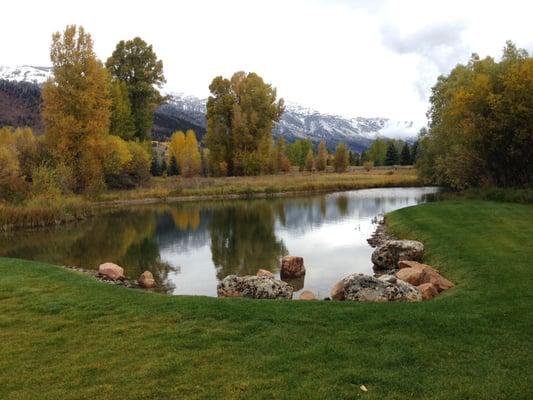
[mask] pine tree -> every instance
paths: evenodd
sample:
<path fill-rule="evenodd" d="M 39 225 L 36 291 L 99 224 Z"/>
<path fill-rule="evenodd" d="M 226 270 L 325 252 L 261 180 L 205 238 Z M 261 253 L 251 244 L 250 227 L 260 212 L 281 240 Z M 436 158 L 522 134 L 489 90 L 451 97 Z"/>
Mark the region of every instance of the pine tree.
<path fill-rule="evenodd" d="M 313 171 L 314 167 L 314 160 L 313 153 L 312 149 L 309 149 L 308 154 L 307 152 L 305 163 L 305 167 L 306 171 Z"/>
<path fill-rule="evenodd" d="M 317 154 L 316 165 L 316 169 L 319 171 L 323 171 L 326 169 L 328 154 L 325 142 L 322 140 L 319 144 Z"/>
<path fill-rule="evenodd" d="M 404 143 L 401 153 L 400 160 L 401 165 L 412 165 L 411 154 L 409 147 L 410 146 L 406 143 Z"/>
<path fill-rule="evenodd" d="M 161 163 L 161 175 L 165 175 L 163 174 L 167 173 L 167 163 L 164 157 L 163 156 Z"/>
<path fill-rule="evenodd" d="M 390 141 L 388 145 L 384 164 L 388 166 L 390 166 L 397 165 L 399 160 L 398 152 L 395 145 L 393 141 Z"/>
<path fill-rule="evenodd" d="M 342 143 L 337 146 L 335 154 L 334 162 L 335 170 L 338 172 L 345 172 L 348 166 L 349 160 L 348 150 L 345 144 L 343 143 Z"/>
<path fill-rule="evenodd" d="M 152 158 L 150 169 L 150 172 L 152 176 L 161 176 L 163 171 L 162 170 L 162 166 L 160 161 L 156 154 Z"/>
<path fill-rule="evenodd" d="M 90 35 L 81 26 L 69 25 L 63 33 L 56 32 L 53 36 L 50 55 L 53 67 L 53 77 L 44 84 L 42 92 L 42 117 L 45 127 L 45 136 L 54 158 L 59 162 L 71 167 L 76 181 L 75 190 L 81 192 L 97 192 L 104 188 L 103 170 L 101 156 L 102 143 L 109 131 L 110 119 L 110 100 L 109 75 L 93 51 L 93 42 Z"/>
<path fill-rule="evenodd" d="M 175 156 L 171 156 L 170 161 L 170 163 L 168 169 L 168 175 L 170 176 L 174 176 L 179 175 L 179 173 L 178 164 Z"/>
<path fill-rule="evenodd" d="M 419 142 L 417 139 L 413 144 L 412 148 L 411 149 L 411 163 L 413 166 L 416 162 L 417 158 L 418 146 Z"/>

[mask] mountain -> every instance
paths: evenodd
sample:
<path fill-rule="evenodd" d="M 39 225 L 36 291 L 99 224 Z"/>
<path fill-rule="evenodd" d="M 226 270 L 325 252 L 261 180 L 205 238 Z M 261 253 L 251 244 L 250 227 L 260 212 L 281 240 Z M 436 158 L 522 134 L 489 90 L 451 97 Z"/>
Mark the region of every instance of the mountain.
<path fill-rule="evenodd" d="M 287 101 L 286 109 L 279 122 L 275 124 L 273 133 L 276 138 L 283 135 L 288 142 L 300 139 L 309 139 L 315 144 L 324 139 L 329 150 L 333 150 L 338 143 L 343 142 L 352 150 L 360 152 L 366 149 L 377 137 L 400 137 L 408 140 L 416 136 L 416 128 L 411 121 L 395 121 L 385 118 L 346 117 L 319 112 Z M 13 67 L 0 66 L 0 126 L 5 125 L 20 126 L 27 125 L 33 127 L 37 133 L 43 130 L 39 115 L 40 97 L 39 86 L 52 75 L 51 67 L 27 66 Z M 174 131 L 193 129 L 201 139 L 207 130 L 205 117 L 207 100 L 179 93 L 167 92 L 167 102 L 157 108 L 154 115 L 153 137 L 158 140 L 168 139 Z"/>
<path fill-rule="evenodd" d="M 413 122 L 407 121 L 393 121 L 386 118 L 365 118 L 361 117 L 349 118 L 336 115 L 326 114 L 290 102 L 286 104 L 286 109 L 279 122 L 275 124 L 273 133 L 275 137 L 284 136 L 289 143 L 299 139 L 309 139 L 315 144 L 324 139 L 328 148 L 333 150 L 338 143 L 343 142 L 352 150 L 360 152 L 366 149 L 377 137 L 390 137 L 413 138 L 417 135 Z M 160 139 L 167 137 L 175 130 L 194 129 L 202 137 L 205 132 L 205 114 L 207 100 L 178 93 L 167 93 L 167 103 L 161 106 L 156 110 L 155 121 L 155 135 Z"/>

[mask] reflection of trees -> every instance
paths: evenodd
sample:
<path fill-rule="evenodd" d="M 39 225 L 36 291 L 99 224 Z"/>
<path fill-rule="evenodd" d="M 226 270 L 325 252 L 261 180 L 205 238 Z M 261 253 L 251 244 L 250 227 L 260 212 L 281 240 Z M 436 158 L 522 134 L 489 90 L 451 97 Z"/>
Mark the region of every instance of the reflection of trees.
<path fill-rule="evenodd" d="M 212 260 L 217 270 L 217 277 L 221 279 L 230 274 L 246 275 L 255 273 L 257 269 L 262 268 L 274 271 L 278 269 L 280 258 L 288 253 L 283 243 L 276 238 L 274 228 L 275 219 L 272 205 L 264 201 L 259 202 L 237 202 L 220 209 L 214 208 L 210 224 Z"/>
<path fill-rule="evenodd" d="M 199 207 L 171 207 L 170 212 L 176 228 L 184 231 L 188 229 L 197 230 L 200 224 L 200 211 Z"/>
<path fill-rule="evenodd" d="M 38 260 L 55 264 L 72 265 L 93 269 L 105 262 L 114 262 L 124 267 L 126 276 L 136 278 L 145 270 L 150 270 L 159 282 L 164 282 L 171 268 L 168 264 L 161 262 L 158 245 L 154 239 L 157 215 L 151 208 L 132 213 L 121 211 L 101 215 L 80 224 L 74 224 L 52 229 L 18 233 L 10 236 L 6 246 L 2 245 L 1 254 L 6 256 Z"/>
<path fill-rule="evenodd" d="M 348 207 L 348 198 L 347 196 L 343 194 L 344 195 L 339 195 L 336 200 L 337 207 L 340 215 L 344 216 L 348 215 L 349 212 Z"/>

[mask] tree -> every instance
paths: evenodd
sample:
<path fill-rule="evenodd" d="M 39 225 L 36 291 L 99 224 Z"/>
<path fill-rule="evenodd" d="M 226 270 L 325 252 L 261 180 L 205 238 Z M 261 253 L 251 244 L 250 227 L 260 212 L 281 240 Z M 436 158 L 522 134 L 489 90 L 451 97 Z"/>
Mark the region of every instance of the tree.
<path fill-rule="evenodd" d="M 349 151 L 349 165 L 354 166 L 355 166 L 359 165 L 360 161 L 360 157 L 358 153 L 357 152 Z"/>
<path fill-rule="evenodd" d="M 398 152 L 394 143 L 394 142 L 390 141 L 387 147 L 387 150 L 384 165 L 390 166 L 397 165 L 399 161 L 399 157 Z"/>
<path fill-rule="evenodd" d="M 306 157 L 309 151 L 312 150 L 312 144 L 310 140 L 306 139 L 299 139 L 294 142 L 290 144 L 286 147 L 286 154 L 290 161 L 292 165 L 299 166 L 300 170 L 303 171 L 305 167 L 306 161 Z"/>
<path fill-rule="evenodd" d="M 118 80 L 114 80 L 111 85 L 111 109 L 110 130 L 110 134 L 118 136 L 126 140 L 132 139 L 135 134 L 135 128 L 130 101 L 128 95 L 126 84 Z"/>
<path fill-rule="evenodd" d="M 172 158 L 175 158 L 177 166 L 181 172 L 183 172 L 184 162 L 185 149 L 186 145 L 185 140 L 185 134 L 181 131 L 177 131 L 172 134 L 168 147 L 167 152 L 168 163 L 170 167 L 172 163 Z"/>
<path fill-rule="evenodd" d="M 484 185 L 509 186 L 529 186 L 533 179 L 533 163 L 529 160 L 533 150 L 533 60 L 525 50 L 517 49 L 513 43 L 507 42 L 501 62 L 496 62 L 490 57 L 481 60 L 475 53 L 467 64 L 456 66 L 449 75 L 440 77 L 432 90 L 428 115 L 430 121 L 428 134 L 420 137 L 417 153 L 417 165 L 423 178 L 428 182 L 458 189 Z"/>
<path fill-rule="evenodd" d="M 136 38 L 128 41 L 120 41 L 107 61 L 106 66 L 114 78 L 125 84 L 130 102 L 135 130 L 135 137 L 141 141 L 149 137 L 153 122 L 153 113 L 155 109 L 161 102 L 162 98 L 157 88 L 161 88 L 166 81 L 163 72 L 163 63 L 158 59 L 153 47 L 137 36 Z"/>
<path fill-rule="evenodd" d="M 319 171 L 324 171 L 326 168 L 327 163 L 328 153 L 325 142 L 324 140 L 321 140 L 318 147 L 316 162 L 316 169 Z"/>
<path fill-rule="evenodd" d="M 403 145 L 400 157 L 400 161 L 401 165 L 410 165 L 412 164 L 412 160 L 411 153 L 408 143 L 404 143 L 404 145 Z"/>
<path fill-rule="evenodd" d="M 310 172 L 314 170 L 314 159 L 312 149 L 309 149 L 309 150 L 306 156 L 305 163 L 305 167 L 306 171 L 310 171 Z"/>
<path fill-rule="evenodd" d="M 158 156 L 154 154 L 152 157 L 151 165 L 150 168 L 150 172 L 152 176 L 160 176 L 164 173 L 163 172 L 161 161 Z"/>
<path fill-rule="evenodd" d="M 278 121 L 284 110 L 283 99 L 277 100 L 276 90 L 270 84 L 266 84 L 261 77 L 254 73 L 236 72 L 229 81 L 221 76 L 215 78 L 209 87 L 211 94 L 207 103 L 207 131 L 205 137 L 205 143 L 210 153 L 210 162 L 213 173 L 220 175 L 226 173 L 233 175 L 252 174 L 266 169 L 271 160 L 272 129 L 274 122 Z"/>
<path fill-rule="evenodd" d="M 182 175 L 189 177 L 191 177 L 199 174 L 201 167 L 201 160 L 200 153 L 196 136 L 195 132 L 192 130 L 188 130 L 185 136 L 185 146 L 183 154 L 182 167 L 181 166 Z"/>
<path fill-rule="evenodd" d="M 179 174 L 178 164 L 175 156 L 171 156 L 170 158 L 170 162 L 168 168 L 168 175 L 171 176 L 175 176 Z"/>
<path fill-rule="evenodd" d="M 379 166 L 384 164 L 388 145 L 386 140 L 377 138 L 370 146 L 365 153 L 368 160 L 373 161 L 375 166 Z"/>
<path fill-rule="evenodd" d="M 52 35 L 51 58 L 53 69 L 53 77 L 44 84 L 42 94 L 43 98 L 42 111 L 46 139 L 56 160 L 72 167 L 76 180 L 75 191 L 95 192 L 102 189 L 103 181 L 102 165 L 100 157 L 102 140 L 109 132 L 110 116 L 109 77 L 101 62 L 96 58 L 91 37 L 83 28 L 72 25 L 66 28 L 63 34 L 57 32 Z"/>
<path fill-rule="evenodd" d="M 335 156 L 334 161 L 335 171 L 340 172 L 345 172 L 348 166 L 349 160 L 348 150 L 345 144 L 344 143 L 340 143 L 336 148 Z"/>

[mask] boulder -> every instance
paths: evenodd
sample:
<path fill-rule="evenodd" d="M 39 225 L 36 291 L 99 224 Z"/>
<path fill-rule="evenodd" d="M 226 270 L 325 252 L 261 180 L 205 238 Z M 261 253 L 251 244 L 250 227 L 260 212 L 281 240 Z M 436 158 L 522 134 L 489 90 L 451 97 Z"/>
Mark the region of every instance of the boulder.
<path fill-rule="evenodd" d="M 303 289 L 305 282 L 305 276 L 301 276 L 303 277 L 296 278 L 292 278 L 282 277 L 281 279 L 285 282 L 292 287 L 293 291 L 298 291 L 302 289 Z"/>
<path fill-rule="evenodd" d="M 448 289 L 454 287 L 454 284 L 433 270 L 429 269 L 425 269 L 422 277 L 420 283 L 430 283 L 434 285 L 438 292 L 441 292 Z"/>
<path fill-rule="evenodd" d="M 259 269 L 256 273 L 256 276 L 261 277 L 265 277 L 274 278 L 274 274 L 271 272 L 267 270 L 263 269 Z"/>
<path fill-rule="evenodd" d="M 393 275 L 391 275 L 385 274 L 387 275 L 382 275 L 377 278 L 386 282 L 391 283 L 393 284 L 397 282 L 398 279 Z"/>
<path fill-rule="evenodd" d="M 397 271 L 396 276 L 397 278 L 413 285 L 416 286 L 420 285 L 422 283 L 421 281 L 422 277 L 424 274 L 424 269 L 412 268 L 404 268 Z"/>
<path fill-rule="evenodd" d="M 439 274 L 439 271 L 433 267 L 429 265 L 421 263 L 416 261 L 407 260 L 403 260 L 398 262 L 398 268 L 400 269 L 409 268 L 420 269 L 418 270 L 429 269 L 434 271 Z"/>
<path fill-rule="evenodd" d="M 152 273 L 149 271 L 144 271 L 140 276 L 138 280 L 139 285 L 144 288 L 155 288 L 157 285 Z"/>
<path fill-rule="evenodd" d="M 412 261 L 400 261 L 399 264 L 400 270 L 395 273 L 397 277 L 416 286 L 427 283 L 431 283 L 439 293 L 454 286 L 454 284 L 442 276 L 438 271 L 438 270 L 428 265 Z"/>
<path fill-rule="evenodd" d="M 124 269 L 121 267 L 113 263 L 107 262 L 108 263 L 101 264 L 98 269 L 98 274 L 103 277 L 113 280 L 118 280 L 123 279 L 125 278 L 124 273 Z"/>
<path fill-rule="evenodd" d="M 391 240 L 386 242 L 382 245 L 376 248 L 372 254 L 372 263 L 378 268 L 384 270 L 398 268 L 398 262 L 404 260 L 422 261 L 424 250 L 423 244 L 417 241 L 407 240 Z"/>
<path fill-rule="evenodd" d="M 406 282 L 396 279 L 396 282 L 392 283 L 386 280 L 377 278 L 367 275 L 356 273 L 346 277 L 334 286 L 331 292 L 333 300 L 347 300 L 376 302 L 399 301 L 421 301 L 422 297 L 418 288 Z"/>
<path fill-rule="evenodd" d="M 300 293 L 299 298 L 301 300 L 317 300 L 317 299 L 313 292 L 312 292 L 308 290 L 305 290 Z"/>
<path fill-rule="evenodd" d="M 281 265 L 281 269 L 280 274 L 282 278 L 296 278 L 304 276 L 306 272 L 305 269 L 303 259 L 302 257 L 292 256 L 285 256 L 282 260 Z"/>
<path fill-rule="evenodd" d="M 292 299 L 293 292 L 292 288 L 285 282 L 270 277 L 262 276 L 246 276 L 240 277 L 236 275 L 229 275 L 217 284 L 217 293 L 219 297 L 243 297 L 259 299 Z"/>
<path fill-rule="evenodd" d="M 422 296 L 422 300 L 429 300 L 437 296 L 438 292 L 435 286 L 431 283 L 424 283 L 418 286 Z"/>
<path fill-rule="evenodd" d="M 333 300 L 345 300 L 344 291 L 344 279 L 335 284 L 331 290 L 330 292 L 332 301 Z"/>

